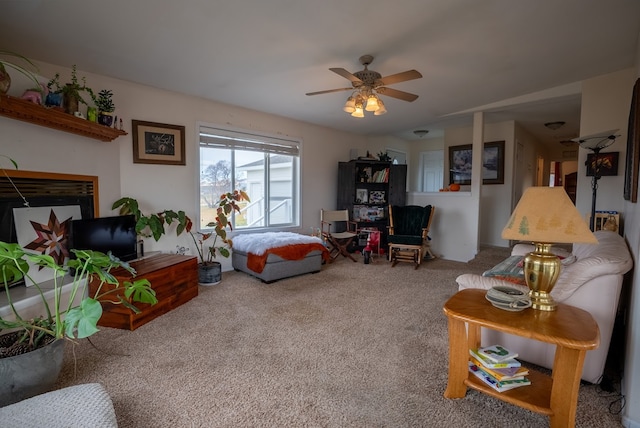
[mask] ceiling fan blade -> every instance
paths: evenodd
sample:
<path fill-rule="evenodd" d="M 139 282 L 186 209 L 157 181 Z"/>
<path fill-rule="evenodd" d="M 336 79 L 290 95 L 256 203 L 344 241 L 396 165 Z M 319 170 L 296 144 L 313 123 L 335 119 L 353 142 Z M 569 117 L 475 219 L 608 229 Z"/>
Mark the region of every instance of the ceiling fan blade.
<path fill-rule="evenodd" d="M 417 99 L 419 95 L 412 94 L 407 92 L 401 91 L 394 89 L 385 87 L 381 87 L 376 89 L 377 92 L 382 95 L 388 96 L 402 100 L 406 101 L 411 102 Z"/>
<path fill-rule="evenodd" d="M 388 76 L 382 78 L 381 81 L 383 85 L 388 85 L 406 81 L 420 78 L 424 77 L 418 71 L 414 70 L 410 70 L 403 72 Z"/>
<path fill-rule="evenodd" d="M 344 88 L 328 90 L 306 93 L 307 97 L 308 96 L 323 94 L 337 92 L 348 91 L 352 91 L 355 89 L 352 87 L 350 88 Z"/>
<path fill-rule="evenodd" d="M 359 78 L 354 75 L 346 70 L 342 68 L 330 68 L 329 70 L 351 81 L 352 82 L 363 82 Z"/>

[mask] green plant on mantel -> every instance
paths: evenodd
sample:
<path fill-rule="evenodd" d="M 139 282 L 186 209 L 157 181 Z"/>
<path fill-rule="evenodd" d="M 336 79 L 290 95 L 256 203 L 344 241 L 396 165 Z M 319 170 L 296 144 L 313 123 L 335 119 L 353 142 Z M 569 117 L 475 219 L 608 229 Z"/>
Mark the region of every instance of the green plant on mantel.
<path fill-rule="evenodd" d="M 112 100 L 113 92 L 109 90 L 104 89 L 99 92 L 97 97 L 93 100 L 99 112 L 106 113 L 110 113 L 115 110 L 115 106 Z"/>
<path fill-rule="evenodd" d="M 197 249 L 201 263 L 205 265 L 212 262 L 216 258 L 218 253 L 224 257 L 229 257 L 230 253 L 229 249 L 233 244 L 232 240 L 227 237 L 227 228 L 232 231 L 232 225 L 229 221 L 229 216 L 233 211 L 240 212 L 240 206 L 236 203 L 243 200 L 250 202 L 249 196 L 243 190 L 235 190 L 232 192 L 228 192 L 221 195 L 218 204 L 215 221 L 209 223 L 205 226 L 214 228 L 213 232 L 190 232 Z M 214 238 L 212 245 L 205 248 L 205 243 L 212 235 Z M 217 245 L 218 237 L 227 246 Z M 197 239 L 195 235 L 199 235 Z"/>
<path fill-rule="evenodd" d="M 171 225 L 175 220 L 177 223 L 176 234 L 180 235 L 183 231 L 190 232 L 193 223 L 189 217 L 182 211 L 165 210 L 154 214 L 146 215 L 140 211 L 138 201 L 130 197 L 124 197 L 113 202 L 112 209 L 119 209 L 120 215 L 134 215 L 136 220 L 136 232 L 139 236 L 148 237 L 153 237 L 156 242 L 165 234 L 165 224 Z"/>
<path fill-rule="evenodd" d="M 86 76 L 80 79 L 82 83 L 78 80 L 76 67 L 75 63 L 72 67 L 70 83 L 64 84 L 60 83 L 60 74 L 56 73 L 52 79 L 47 83 L 47 87 L 51 93 L 62 94 L 65 100 L 74 100 L 79 103 L 87 105 L 87 103 L 80 94 L 85 91 L 90 96 L 91 100 L 95 100 L 96 98 L 92 89 L 86 85 Z"/>

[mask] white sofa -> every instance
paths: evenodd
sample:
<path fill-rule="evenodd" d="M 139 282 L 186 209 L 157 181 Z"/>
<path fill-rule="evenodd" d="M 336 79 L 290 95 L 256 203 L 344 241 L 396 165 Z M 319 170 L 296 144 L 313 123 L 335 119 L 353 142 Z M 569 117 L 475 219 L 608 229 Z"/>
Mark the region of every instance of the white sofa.
<path fill-rule="evenodd" d="M 615 232 L 605 231 L 595 231 L 599 244 L 574 244 L 572 253 L 575 257 L 575 262 L 562 266 L 558 280 L 551 294 L 556 302 L 571 305 L 587 311 L 595 318 L 600 331 L 600 345 L 597 349 L 587 352 L 582 375 L 583 380 L 593 383 L 599 383 L 603 374 L 610 343 L 623 281 L 623 275 L 632 268 L 633 262 L 625 240 Z M 500 344 L 519 353 L 521 359 L 548 368 L 553 368 L 555 345 L 548 344 L 487 329 L 482 329 L 482 346 Z M 471 274 L 463 274 L 456 279 L 460 290 L 470 288 L 488 289 L 497 285 L 504 285 L 529 290 L 526 286 L 520 285 L 494 278 Z M 524 255 L 533 249 L 533 245 L 517 244 L 512 251 L 512 255 Z"/>

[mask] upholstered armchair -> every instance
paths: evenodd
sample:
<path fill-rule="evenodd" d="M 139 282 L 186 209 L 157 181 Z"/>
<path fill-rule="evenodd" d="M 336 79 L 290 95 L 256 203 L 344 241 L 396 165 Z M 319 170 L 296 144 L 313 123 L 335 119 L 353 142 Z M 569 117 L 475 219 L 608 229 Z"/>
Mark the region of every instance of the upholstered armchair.
<path fill-rule="evenodd" d="M 393 267 L 399 261 L 412 261 L 417 269 L 426 253 L 432 258 L 433 256 L 430 250 L 428 233 L 433 217 L 434 209 L 430 204 L 424 207 L 415 205 L 400 206 L 394 205 L 389 205 L 389 218 L 390 224 L 387 238 L 387 242 L 389 246 L 389 260 L 393 262 Z"/>

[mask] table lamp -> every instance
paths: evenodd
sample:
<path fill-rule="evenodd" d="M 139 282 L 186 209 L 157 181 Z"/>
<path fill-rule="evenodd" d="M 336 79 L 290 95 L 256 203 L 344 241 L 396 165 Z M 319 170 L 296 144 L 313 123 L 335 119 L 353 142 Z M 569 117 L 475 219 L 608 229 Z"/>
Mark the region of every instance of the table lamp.
<path fill-rule="evenodd" d="M 534 251 L 525 256 L 523 269 L 526 283 L 530 290 L 529 295 L 532 302 L 532 308 L 545 311 L 554 311 L 557 305 L 550 294 L 560 273 L 561 264 L 559 258 L 550 252 L 551 245 L 555 243 L 592 243 L 597 244 L 597 240 L 564 189 L 560 187 L 530 187 L 524 193 L 517 205 L 502 233 L 502 238 L 510 240 L 529 241 L 533 243 L 535 247 Z"/>

